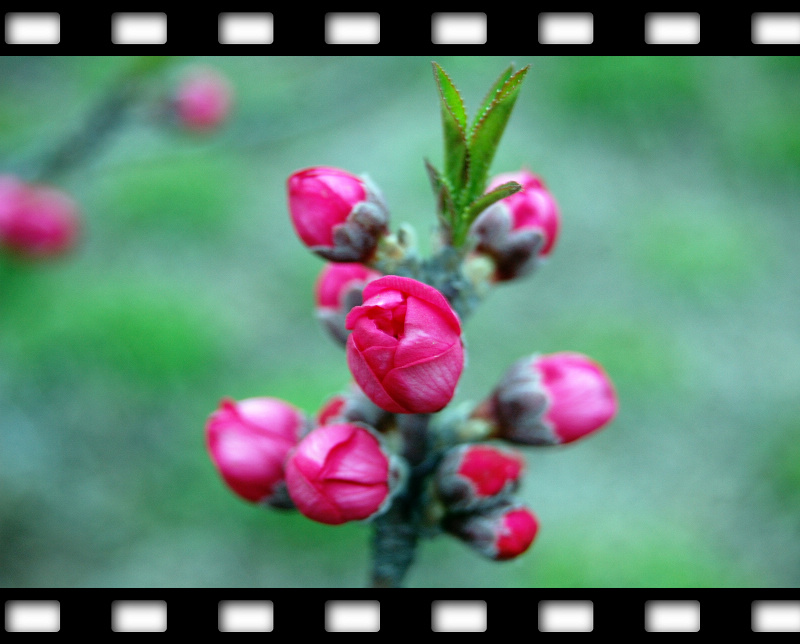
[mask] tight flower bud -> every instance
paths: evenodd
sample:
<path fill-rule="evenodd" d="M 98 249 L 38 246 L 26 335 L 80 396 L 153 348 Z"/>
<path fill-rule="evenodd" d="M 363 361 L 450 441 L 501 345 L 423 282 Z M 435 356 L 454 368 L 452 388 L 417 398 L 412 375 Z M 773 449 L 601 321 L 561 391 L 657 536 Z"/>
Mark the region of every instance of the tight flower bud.
<path fill-rule="evenodd" d="M 197 131 L 208 131 L 220 125 L 225 119 L 230 111 L 232 100 L 232 93 L 228 80 L 212 70 L 198 70 L 186 77 L 177 89 L 174 100 L 174 107 L 176 115 L 184 127 Z"/>
<path fill-rule="evenodd" d="M 297 234 L 310 249 L 327 260 L 338 262 L 362 262 L 370 259 L 376 250 L 379 239 L 388 232 L 389 215 L 381 193 L 365 178 L 361 178 L 339 169 L 328 167 L 313 167 L 293 173 L 287 181 L 289 211 Z"/>
<path fill-rule="evenodd" d="M 372 270 L 359 263 L 329 263 L 323 269 L 318 279 L 316 287 L 316 295 L 317 315 L 324 326 L 335 340 L 339 341 L 343 346 L 346 342 L 349 333 L 345 326 L 345 318 L 351 309 L 362 304 L 362 295 L 365 285 L 372 280 L 379 278 L 382 274 L 377 271 Z"/>
<path fill-rule="evenodd" d="M 290 404 L 274 398 L 261 397 L 248 399 L 237 402 L 227 399 L 223 400 L 219 409 L 210 416 L 206 426 L 207 445 L 211 458 L 227 485 L 242 498 L 255 503 L 265 503 L 278 507 L 293 507 L 285 489 L 285 474 L 284 465 L 289 452 L 299 441 L 306 425 L 304 415 Z"/>
<path fill-rule="evenodd" d="M 375 434 L 363 426 L 349 423 L 322 425 L 308 434 L 291 453 L 286 465 L 286 482 L 289 494 L 299 511 L 309 518 L 325 524 L 336 525 L 349 521 L 366 519 L 375 515 L 386 508 L 392 492 L 399 482 L 399 472 Z"/>
<path fill-rule="evenodd" d="M 520 478 L 524 469 L 524 460 L 519 453 L 488 445 L 474 444 L 467 444 L 450 449 L 437 468 L 435 481 L 437 494 L 450 510 L 457 511 L 473 510 L 493 506 L 518 488 Z"/>
<path fill-rule="evenodd" d="M 524 553 L 531 545 L 538 531 L 538 521 L 535 515 L 526 507 L 518 503 L 505 503 L 485 511 L 468 514 L 453 514 L 445 518 L 444 525 L 445 530 L 458 537 L 478 552 L 491 559 L 500 561 L 512 559 Z"/>
<path fill-rule="evenodd" d="M 410 278 L 389 275 L 369 283 L 363 293 L 364 303 L 350 312 L 346 320 L 346 328 L 353 330 L 347 341 L 347 362 L 355 380 L 370 400 L 386 411 L 394 413 L 434 413 L 445 407 L 452 398 L 464 364 L 464 356 L 459 318 L 442 294 L 433 287 Z"/>
<path fill-rule="evenodd" d="M 491 181 L 488 190 L 492 190 L 509 181 L 514 181 L 522 185 L 522 190 L 503 199 L 484 211 L 474 222 L 470 232 L 478 238 L 477 251 L 492 257 L 496 265 L 496 280 L 507 280 L 524 275 L 534 269 L 539 260 L 548 256 L 554 247 L 560 229 L 560 216 L 557 204 L 538 176 L 526 170 L 519 172 L 500 174 Z"/>
<path fill-rule="evenodd" d="M 316 421 L 318 425 L 346 423 L 361 423 L 369 426 L 379 431 L 389 414 L 369 400 L 357 385 L 353 383 L 348 393 L 335 395 L 328 399 L 317 413 Z"/>
<path fill-rule="evenodd" d="M 79 217 L 75 203 L 65 193 L 50 187 L 27 185 L 13 177 L 0 177 L 0 245 L 19 255 L 34 258 L 59 255 L 71 248 L 75 243 L 79 229 Z"/>
<path fill-rule="evenodd" d="M 507 440 L 518 443 L 537 445 L 569 443 L 596 431 L 612 420 L 616 413 L 618 404 L 612 382 L 601 366 L 582 354 L 564 352 L 541 356 L 530 356 L 517 361 L 506 373 L 490 399 L 481 406 L 475 415 L 494 424 L 498 435 Z"/>

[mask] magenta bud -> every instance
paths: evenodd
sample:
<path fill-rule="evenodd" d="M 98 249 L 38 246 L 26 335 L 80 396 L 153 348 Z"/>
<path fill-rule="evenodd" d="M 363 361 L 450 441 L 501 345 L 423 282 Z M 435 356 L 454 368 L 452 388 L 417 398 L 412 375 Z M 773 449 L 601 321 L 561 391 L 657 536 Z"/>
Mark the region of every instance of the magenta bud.
<path fill-rule="evenodd" d="M 232 101 L 232 91 L 228 80 L 211 69 L 203 69 L 194 71 L 183 80 L 177 89 L 174 98 L 174 110 L 181 124 L 188 129 L 196 131 L 206 131 L 214 129 L 224 121 L 230 112 Z"/>
<path fill-rule="evenodd" d="M 382 409 L 369 400 L 354 382 L 347 393 L 335 395 L 328 399 L 317 414 L 317 425 L 344 423 L 359 423 L 367 425 L 379 431 L 388 415 L 386 411 Z"/>
<path fill-rule="evenodd" d="M 473 444 L 465 444 L 449 450 L 437 468 L 435 481 L 437 494 L 450 510 L 457 511 L 473 510 L 494 505 L 518 488 L 520 478 L 524 470 L 524 460 L 519 453 L 489 445 Z"/>
<path fill-rule="evenodd" d="M 464 356 L 459 318 L 443 295 L 435 288 L 411 278 L 389 275 L 369 283 L 363 291 L 364 304 L 352 309 L 346 319 L 346 328 L 352 330 L 347 342 L 347 362 L 355 380 L 370 400 L 384 410 L 394 413 L 434 413 L 445 407 L 452 398 L 464 364 Z"/>
<path fill-rule="evenodd" d="M 11 176 L 1 176 L 0 181 L 0 245 L 18 255 L 33 258 L 40 258 L 62 254 L 72 248 L 76 241 L 80 226 L 80 221 L 76 205 L 73 200 L 61 191 L 50 187 L 29 185 Z"/>
<path fill-rule="evenodd" d="M 309 433 L 291 453 L 286 465 L 286 482 L 289 494 L 298 510 L 306 516 L 321 523 L 336 525 L 350 521 L 370 518 L 386 509 L 392 493 L 400 482 L 400 472 L 376 435 L 365 427 L 350 423 L 322 425 Z"/>
<path fill-rule="evenodd" d="M 539 177 L 526 170 L 498 175 L 489 183 L 488 192 L 511 180 L 522 185 L 522 190 L 503 199 L 484 211 L 474 222 L 470 232 L 478 239 L 477 251 L 491 256 L 496 263 L 496 280 L 507 280 L 519 277 L 533 270 L 539 261 L 550 254 L 558 237 L 560 226 L 559 209 L 554 199 Z"/>
<path fill-rule="evenodd" d="M 289 211 L 297 234 L 310 249 L 327 260 L 337 262 L 361 262 L 369 260 L 374 254 L 380 238 L 388 232 L 389 214 L 380 192 L 367 180 L 339 169 L 328 167 L 313 167 L 293 173 L 287 181 Z"/>
<path fill-rule="evenodd" d="M 345 345 L 349 332 L 345 327 L 345 318 L 351 309 L 362 304 L 362 296 L 363 290 L 367 283 L 381 277 L 381 273 L 368 268 L 361 263 L 327 263 L 323 269 L 318 279 L 316 287 L 316 308 L 319 319 L 334 339 Z"/>
<path fill-rule="evenodd" d="M 535 515 L 526 507 L 518 503 L 507 502 L 484 511 L 467 514 L 453 514 L 445 518 L 444 525 L 445 530 L 456 536 L 482 555 L 497 561 L 513 559 L 526 551 L 532 543 L 538 531 L 538 521 Z"/>
<path fill-rule="evenodd" d="M 592 433 L 609 423 L 616 414 L 618 405 L 616 395 L 610 379 L 601 366 L 582 354 L 564 352 L 547 355 L 526 357 L 516 362 L 506 373 L 490 399 L 483 404 L 477 414 L 495 425 L 498 436 L 516 443 L 539 445 L 569 443 Z"/>
<path fill-rule="evenodd" d="M 305 417 L 298 409 L 279 399 L 262 397 L 246 399 L 238 402 L 228 399 L 223 400 L 218 410 L 211 414 L 206 426 L 207 445 L 211 458 L 223 479 L 233 492 L 246 500 L 256 503 L 264 503 L 278 507 L 293 507 L 286 492 L 284 465 L 289 452 L 299 441 L 306 427 Z"/>

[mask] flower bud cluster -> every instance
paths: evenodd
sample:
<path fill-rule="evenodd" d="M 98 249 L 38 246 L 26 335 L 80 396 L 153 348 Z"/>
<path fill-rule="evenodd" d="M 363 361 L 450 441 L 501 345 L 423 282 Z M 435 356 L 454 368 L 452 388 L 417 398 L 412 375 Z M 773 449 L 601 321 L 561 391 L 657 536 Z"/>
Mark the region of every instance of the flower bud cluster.
<path fill-rule="evenodd" d="M 425 265 L 409 255 L 411 234 L 390 235 L 388 208 L 379 190 L 365 177 L 324 165 L 294 172 L 287 181 L 289 213 L 298 238 L 312 251 L 327 261 L 316 282 L 315 296 L 316 315 L 332 338 L 345 347 L 347 364 L 354 381 L 348 392 L 328 398 L 311 424 L 290 404 L 268 398 L 224 402 L 207 424 L 208 447 L 224 481 L 245 500 L 296 509 L 313 520 L 330 525 L 382 517 L 396 501 L 403 510 L 388 515 L 420 518 L 421 524 L 406 530 L 448 532 L 487 558 L 500 561 L 514 558 L 527 551 L 538 533 L 538 518 L 517 497 L 526 462 L 519 452 L 480 441 L 496 439 L 524 445 L 553 445 L 573 442 L 600 429 L 616 415 L 616 395 L 608 375 L 592 360 L 575 352 L 528 356 L 514 363 L 488 397 L 466 414 L 456 414 L 458 426 L 430 424 L 429 416 L 443 410 L 453 399 L 466 359 L 459 312 L 471 310 L 462 303 L 481 294 L 475 281 L 504 282 L 527 274 L 552 252 L 560 231 L 559 207 L 540 179 L 527 170 L 495 176 L 486 193 L 514 181 L 522 189 L 494 203 L 476 217 L 470 229 L 472 243 L 460 251 L 450 247 Z M 385 525 L 376 534 L 386 535 Z"/>
<path fill-rule="evenodd" d="M 440 462 L 434 478 L 435 494 L 445 507 L 442 525 L 445 530 L 463 541 L 484 556 L 497 560 L 511 559 L 523 553 L 532 544 L 538 529 L 538 522 L 534 514 L 514 498 L 525 466 L 522 454 L 485 444 L 466 444 L 450 449 Z"/>
<path fill-rule="evenodd" d="M 62 254 L 74 246 L 80 227 L 80 220 L 77 207 L 73 200 L 63 192 L 49 186 L 28 184 L 11 175 L 2 175 L 0 179 L 0 246 L 16 255 L 31 258 L 43 258 Z"/>

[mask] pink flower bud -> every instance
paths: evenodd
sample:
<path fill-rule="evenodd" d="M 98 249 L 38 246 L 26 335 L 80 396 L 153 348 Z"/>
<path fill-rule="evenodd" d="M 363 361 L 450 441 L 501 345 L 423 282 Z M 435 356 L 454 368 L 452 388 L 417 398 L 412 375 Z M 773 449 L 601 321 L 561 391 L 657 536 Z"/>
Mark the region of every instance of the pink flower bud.
<path fill-rule="evenodd" d="M 385 509 L 390 494 L 399 481 L 398 472 L 376 436 L 363 426 L 347 423 L 322 425 L 308 434 L 291 453 L 286 465 L 286 482 L 289 494 L 299 511 L 311 519 L 326 524 L 337 525 L 348 521 L 366 519 Z"/>
<path fill-rule="evenodd" d="M 51 187 L 27 185 L 13 177 L 0 177 L 0 244 L 18 255 L 36 258 L 62 254 L 73 246 L 76 240 L 80 225 L 76 204 L 64 193 Z"/>
<path fill-rule="evenodd" d="M 347 341 L 347 361 L 355 380 L 370 400 L 384 410 L 394 413 L 430 413 L 442 410 L 452 398 L 464 364 L 464 356 L 459 318 L 442 294 L 434 288 L 411 278 L 389 275 L 369 283 L 363 293 L 364 303 L 350 312 L 346 320 L 346 328 L 353 330 Z"/>
<path fill-rule="evenodd" d="M 452 510 L 471 510 L 496 504 L 500 500 L 517 489 L 524 467 L 524 460 L 519 453 L 502 449 L 490 445 L 468 444 L 451 449 L 445 456 L 437 469 L 436 478 L 436 487 L 439 498 Z"/>
<path fill-rule="evenodd" d="M 478 239 L 477 250 L 492 257 L 497 265 L 497 280 L 506 280 L 521 276 L 533 270 L 539 259 L 547 257 L 552 250 L 557 239 L 560 227 L 559 209 L 554 199 L 539 178 L 527 170 L 502 174 L 491 180 L 487 192 L 513 180 L 522 186 L 522 190 L 505 198 L 483 212 L 474 222 L 471 231 Z"/>
<path fill-rule="evenodd" d="M 289 210 L 294 227 L 301 240 L 312 250 L 329 261 L 342 262 L 360 262 L 368 260 L 374 253 L 379 240 L 388 230 L 389 215 L 382 197 L 377 189 L 367 180 L 338 169 L 329 167 L 313 167 L 293 173 L 287 181 Z"/>
<path fill-rule="evenodd" d="M 612 420 L 616 413 L 618 404 L 612 382 L 601 366 L 582 354 L 564 352 L 541 356 L 533 356 L 517 361 L 506 373 L 490 399 L 483 404 L 477 414 L 495 424 L 499 436 L 513 442 L 536 445 L 569 443 L 596 431 Z"/>
<path fill-rule="evenodd" d="M 344 326 L 346 316 L 353 307 L 362 304 L 362 295 L 365 285 L 372 280 L 379 278 L 382 274 L 377 271 L 372 270 L 359 263 L 328 263 L 323 269 L 317 281 L 316 290 L 317 315 L 322 323 L 334 339 L 345 345 L 349 332 Z"/>
<path fill-rule="evenodd" d="M 329 398 L 317 414 L 317 425 L 345 423 L 359 423 L 367 425 L 378 431 L 383 427 L 389 414 L 369 400 L 354 382 L 347 393 L 335 395 Z"/>
<path fill-rule="evenodd" d="M 485 511 L 465 515 L 457 513 L 446 518 L 444 524 L 445 529 L 465 542 L 482 555 L 498 561 L 513 559 L 526 551 L 532 543 L 538 531 L 538 520 L 529 509 L 517 503 L 505 503 Z"/>
<path fill-rule="evenodd" d="M 212 70 L 205 69 L 195 71 L 184 79 L 178 88 L 174 100 L 174 105 L 176 113 L 180 121 L 186 128 L 197 131 L 206 131 L 217 127 L 227 116 L 230 110 L 232 101 L 232 93 L 228 80 Z"/>
<path fill-rule="evenodd" d="M 266 503 L 279 507 L 291 507 L 285 488 L 285 477 L 284 464 L 289 452 L 298 442 L 305 428 L 306 422 L 302 413 L 291 405 L 278 399 L 262 397 L 248 399 L 237 402 L 227 399 L 223 400 L 219 409 L 210 416 L 206 426 L 207 445 L 211 458 L 227 485 L 237 494 L 248 501 Z"/>

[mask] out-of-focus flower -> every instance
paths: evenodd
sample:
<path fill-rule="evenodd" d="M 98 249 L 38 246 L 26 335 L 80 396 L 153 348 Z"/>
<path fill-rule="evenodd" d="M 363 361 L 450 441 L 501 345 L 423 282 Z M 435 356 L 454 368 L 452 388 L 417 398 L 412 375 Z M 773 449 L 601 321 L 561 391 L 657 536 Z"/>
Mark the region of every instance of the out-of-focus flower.
<path fill-rule="evenodd" d="M 288 453 L 299 441 L 306 426 L 305 416 L 300 411 L 288 403 L 275 398 L 261 397 L 247 399 L 237 402 L 227 399 L 223 400 L 220 406 L 210 417 L 206 426 L 206 441 L 211 458 L 226 483 L 236 494 L 249 501 L 269 504 L 278 507 L 291 507 L 285 488 L 285 475 L 284 466 Z"/>
<path fill-rule="evenodd" d="M 362 426 L 350 423 L 322 425 L 308 434 L 291 453 L 286 466 L 286 482 L 289 494 L 298 510 L 309 518 L 322 523 L 334 525 L 369 518 L 384 510 L 394 488 L 400 480 L 399 471 L 375 434 Z"/>
<path fill-rule="evenodd" d="M 59 255 L 74 247 L 80 227 L 80 220 L 77 207 L 74 201 L 63 192 L 52 187 L 26 184 L 12 176 L 1 176 L 0 181 L 0 245 L 18 255 L 35 258 Z"/>
<path fill-rule="evenodd" d="M 459 319 L 444 296 L 434 288 L 411 278 L 389 275 L 369 283 L 363 292 L 364 304 L 350 311 L 345 326 L 352 331 L 347 341 L 347 361 L 354 378 L 366 395 L 379 407 L 393 413 L 433 413 L 445 407 L 452 398 L 464 364 L 464 356 Z"/>
<path fill-rule="evenodd" d="M 226 119 L 230 111 L 232 103 L 232 92 L 230 84 L 227 79 L 217 72 L 210 69 L 194 70 L 180 84 L 175 93 L 174 100 L 174 108 L 179 120 L 186 128 L 197 131 L 206 131 L 214 129 Z"/>
<path fill-rule="evenodd" d="M 299 237 L 310 249 L 329 261 L 342 262 L 362 262 L 370 259 L 376 250 L 379 239 L 388 232 L 389 214 L 380 191 L 369 180 L 333 167 L 313 167 L 293 173 L 287 181 L 288 204 L 292 222 Z"/>

